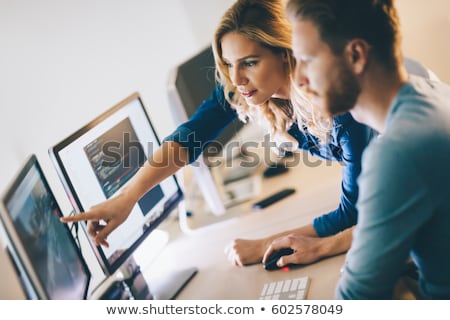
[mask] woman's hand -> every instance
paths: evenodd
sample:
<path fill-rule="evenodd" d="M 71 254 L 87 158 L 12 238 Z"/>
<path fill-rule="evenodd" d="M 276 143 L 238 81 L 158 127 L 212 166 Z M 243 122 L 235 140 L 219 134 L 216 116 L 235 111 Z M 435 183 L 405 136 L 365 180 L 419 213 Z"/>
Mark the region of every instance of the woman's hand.
<path fill-rule="evenodd" d="M 65 223 L 69 222 L 88 221 L 88 233 L 92 238 L 96 245 L 102 245 L 109 248 L 109 244 L 107 240 L 108 235 L 121 224 L 126 220 L 136 202 L 133 200 L 128 198 L 125 193 L 120 193 L 115 196 L 99 204 L 94 206 L 87 211 L 71 216 L 61 218 L 60 220 Z"/>

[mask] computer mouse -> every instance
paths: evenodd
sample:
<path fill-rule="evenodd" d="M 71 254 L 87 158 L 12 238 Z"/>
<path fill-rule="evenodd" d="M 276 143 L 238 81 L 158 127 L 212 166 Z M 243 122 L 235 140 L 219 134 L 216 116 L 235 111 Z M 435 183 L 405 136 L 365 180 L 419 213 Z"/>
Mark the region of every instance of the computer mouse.
<path fill-rule="evenodd" d="M 281 269 L 276 264 L 280 257 L 291 254 L 294 252 L 293 249 L 289 248 L 284 248 L 277 251 L 274 251 L 269 257 L 264 265 L 264 269 L 269 270 L 274 270 Z"/>
<path fill-rule="evenodd" d="M 264 170 L 263 175 L 263 176 L 267 178 L 279 175 L 288 171 L 288 169 L 284 163 L 277 163 L 273 164 Z"/>

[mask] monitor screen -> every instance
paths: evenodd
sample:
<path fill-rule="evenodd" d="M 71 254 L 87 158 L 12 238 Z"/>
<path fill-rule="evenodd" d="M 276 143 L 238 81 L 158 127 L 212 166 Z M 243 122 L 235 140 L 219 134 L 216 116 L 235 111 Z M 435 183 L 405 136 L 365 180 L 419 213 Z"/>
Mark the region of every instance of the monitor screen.
<path fill-rule="evenodd" d="M 9 249 L 18 267 L 26 273 L 25 276 L 32 287 L 33 292 L 27 292 L 28 296 L 40 299 L 66 299 L 77 300 L 86 298 L 91 274 L 72 235 L 68 226 L 59 221 L 62 213 L 48 184 L 35 155 L 32 155 L 2 199 L 1 219 L 4 225 L 8 237 Z"/>
<path fill-rule="evenodd" d="M 160 146 L 160 142 L 146 112 L 139 94 L 134 93 L 49 150 L 51 157 L 74 208 L 77 212 L 86 211 L 91 207 L 113 196 L 139 169 L 153 152 Z M 108 236 L 109 248 L 100 246 L 93 246 L 103 270 L 110 274 L 117 270 L 139 245 L 176 207 L 183 195 L 175 177 L 171 176 L 149 191 L 140 199 L 133 209 L 127 220 L 116 229 Z"/>

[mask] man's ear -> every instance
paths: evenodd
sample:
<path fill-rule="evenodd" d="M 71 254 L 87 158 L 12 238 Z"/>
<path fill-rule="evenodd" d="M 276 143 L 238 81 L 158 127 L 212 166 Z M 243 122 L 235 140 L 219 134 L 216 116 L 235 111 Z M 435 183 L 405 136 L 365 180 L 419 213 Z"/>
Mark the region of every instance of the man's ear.
<path fill-rule="evenodd" d="M 362 74 L 365 69 L 367 65 L 368 61 L 369 46 L 367 42 L 361 39 L 354 39 L 348 43 L 345 49 L 347 61 L 348 61 L 350 66 L 352 66 L 353 71 L 358 75 Z"/>

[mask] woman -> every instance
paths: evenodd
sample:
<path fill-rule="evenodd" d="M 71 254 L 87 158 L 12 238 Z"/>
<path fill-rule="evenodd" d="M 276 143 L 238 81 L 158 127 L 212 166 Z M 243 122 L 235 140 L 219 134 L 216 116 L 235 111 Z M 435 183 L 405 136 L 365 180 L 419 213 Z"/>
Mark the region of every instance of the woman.
<path fill-rule="evenodd" d="M 273 139 L 280 142 L 289 142 L 292 148 L 301 148 L 323 158 L 343 162 L 341 203 L 337 209 L 314 220 L 312 224 L 259 240 L 235 240 L 226 250 L 229 258 L 236 266 L 260 262 L 269 244 L 280 236 L 290 234 L 292 242 L 286 244 L 294 249 L 294 253 L 288 257 L 290 263 L 311 263 L 323 257 L 347 251 L 351 243 L 351 228 L 357 221 L 356 203 L 358 192 L 356 180 L 360 172 L 361 154 L 375 132 L 355 121 L 349 113 L 329 120 L 317 113 L 291 81 L 295 64 L 291 49 L 291 27 L 284 14 L 284 5 L 282 0 L 238 0 L 224 15 L 215 33 L 213 48 L 216 64 L 218 85 L 209 99 L 204 102 L 190 120 L 178 127 L 175 132 L 165 139 L 161 147 L 116 196 L 74 217 L 64 218 L 64 222 L 84 220 L 90 220 L 88 231 L 97 244 L 108 246 L 107 235 L 126 219 L 137 200 L 150 189 L 185 165 L 195 160 L 203 150 L 197 145 L 205 146 L 205 142 L 213 140 L 222 129 L 238 117 L 243 121 L 255 121 L 266 126 Z M 100 220 L 106 221 L 106 225 L 99 225 Z"/>

